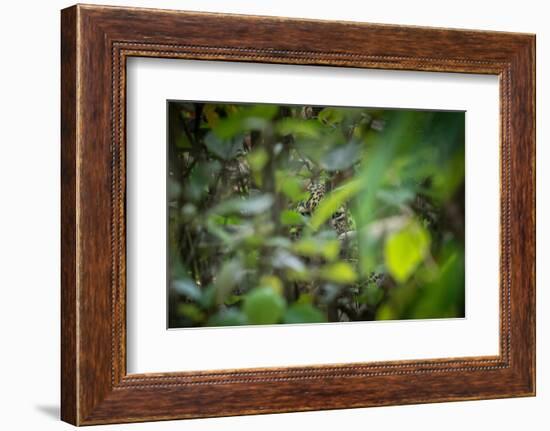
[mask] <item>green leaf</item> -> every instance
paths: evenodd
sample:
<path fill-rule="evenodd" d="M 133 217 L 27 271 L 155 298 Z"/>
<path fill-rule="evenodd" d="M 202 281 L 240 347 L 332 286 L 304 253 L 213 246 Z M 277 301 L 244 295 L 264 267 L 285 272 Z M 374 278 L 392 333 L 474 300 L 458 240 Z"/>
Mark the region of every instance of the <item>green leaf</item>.
<path fill-rule="evenodd" d="M 216 111 L 216 105 L 212 104 L 206 104 L 204 107 L 203 112 L 210 127 L 214 127 L 218 124 L 219 120 L 220 119 L 218 114 Z"/>
<path fill-rule="evenodd" d="M 277 293 L 282 296 L 284 292 L 284 289 L 283 285 L 281 281 L 277 276 L 271 275 L 269 276 L 265 276 L 261 277 L 260 281 L 260 285 L 264 287 L 268 287 L 272 289 Z"/>
<path fill-rule="evenodd" d="M 175 142 L 175 146 L 180 149 L 188 149 L 192 148 L 192 146 L 186 134 L 182 132 L 177 135 Z"/>
<path fill-rule="evenodd" d="M 276 237 L 272 237 L 266 238 L 265 245 L 271 247 L 285 248 L 289 248 L 291 246 L 292 242 L 288 238 L 281 236 L 274 236 Z"/>
<path fill-rule="evenodd" d="M 412 188 L 403 187 L 399 188 L 385 189 L 380 189 L 377 194 L 377 198 L 381 200 L 381 201 L 390 205 L 398 207 L 404 204 L 413 200 L 415 196 L 415 192 Z"/>
<path fill-rule="evenodd" d="M 230 305 L 234 305 L 238 303 L 242 300 L 242 297 L 240 295 L 236 295 L 232 294 L 233 295 L 230 295 L 225 299 L 224 304 L 229 306 Z"/>
<path fill-rule="evenodd" d="M 360 300 L 374 307 L 383 299 L 384 293 L 383 289 L 375 285 L 369 284 L 363 291 L 360 297 Z"/>
<path fill-rule="evenodd" d="M 205 143 L 208 150 L 217 156 L 225 160 L 231 159 L 235 157 L 244 151 L 243 144 L 243 137 L 240 135 L 227 139 L 223 139 L 219 137 L 212 131 L 206 135 L 205 139 Z"/>
<path fill-rule="evenodd" d="M 168 199 L 170 200 L 174 200 L 178 199 L 181 193 L 181 185 L 175 180 L 169 177 L 168 180 Z"/>
<path fill-rule="evenodd" d="M 172 281 L 172 288 L 179 294 L 185 296 L 190 299 L 197 301 L 201 298 L 202 293 L 198 286 L 189 278 L 181 279 Z"/>
<path fill-rule="evenodd" d="M 254 172 L 258 172 L 262 170 L 269 158 L 266 150 L 262 148 L 259 148 L 248 154 L 247 158 L 251 168 Z"/>
<path fill-rule="evenodd" d="M 324 266 L 320 271 L 320 275 L 324 280 L 332 282 L 339 284 L 347 284 L 354 283 L 357 279 L 357 275 L 353 267 L 349 263 L 345 262 L 337 262 L 332 264 Z"/>
<path fill-rule="evenodd" d="M 216 291 L 216 303 L 221 304 L 229 295 L 235 286 L 240 283 L 244 276 L 244 271 L 239 260 L 232 260 L 224 263 L 221 269 L 216 276 L 214 284 Z"/>
<path fill-rule="evenodd" d="M 333 125 L 339 123 L 344 119 L 343 109 L 327 107 L 320 111 L 318 115 L 318 120 L 323 123 L 330 125 Z"/>
<path fill-rule="evenodd" d="M 336 239 L 327 239 L 311 238 L 302 238 L 294 244 L 292 248 L 294 252 L 302 256 L 311 257 L 321 256 L 330 261 L 334 260 L 338 257 L 340 250 L 340 242 Z"/>
<path fill-rule="evenodd" d="M 178 312 L 182 315 L 190 319 L 195 322 L 201 322 L 204 320 L 205 316 L 204 312 L 197 307 L 196 305 L 192 304 L 181 304 L 178 308 Z"/>
<path fill-rule="evenodd" d="M 319 249 L 319 243 L 312 238 L 305 238 L 300 240 L 293 244 L 292 249 L 297 254 L 308 257 L 313 257 L 318 255 L 320 250 Z"/>
<path fill-rule="evenodd" d="M 276 130 L 280 135 L 293 135 L 301 137 L 312 138 L 318 138 L 321 133 L 321 128 L 318 122 L 314 120 L 307 120 L 295 118 L 284 118 L 277 123 Z"/>
<path fill-rule="evenodd" d="M 267 120 L 272 120 L 277 114 L 279 110 L 279 105 L 273 104 L 255 104 L 244 108 L 238 113 L 244 117 L 248 117 L 261 118 Z"/>
<path fill-rule="evenodd" d="M 428 231 L 417 222 L 412 222 L 402 229 L 390 235 L 385 242 L 384 254 L 386 266 L 395 280 L 401 283 L 405 282 L 413 273 L 421 262 L 422 263 L 429 251 L 430 243 L 430 236 Z"/>
<path fill-rule="evenodd" d="M 214 306 L 215 305 L 216 295 L 216 287 L 213 285 L 209 285 L 204 289 L 201 297 L 199 301 L 199 303 L 204 309 L 208 309 Z"/>
<path fill-rule="evenodd" d="M 276 171 L 276 188 L 278 192 L 281 192 L 293 202 L 296 202 L 303 199 L 307 196 L 307 192 L 303 191 L 302 182 L 298 179 L 294 177 L 292 172 L 284 171 Z"/>
<path fill-rule="evenodd" d="M 284 323 L 290 324 L 307 323 L 317 323 L 326 322 L 326 319 L 323 313 L 312 305 L 308 303 L 296 303 L 289 307 L 284 316 Z"/>
<path fill-rule="evenodd" d="M 311 226 L 315 231 L 322 225 L 343 205 L 361 191 L 362 187 L 362 183 L 361 180 L 352 180 L 329 193 L 319 204 L 310 221 Z"/>
<path fill-rule="evenodd" d="M 245 314 L 240 311 L 233 308 L 222 310 L 209 318 L 206 326 L 240 326 L 248 324 L 248 321 Z"/>
<path fill-rule="evenodd" d="M 321 167 L 329 171 L 343 170 L 349 168 L 359 160 L 361 156 L 361 145 L 355 142 L 351 142 L 344 145 L 339 145 L 324 155 L 320 160 Z"/>
<path fill-rule="evenodd" d="M 304 218 L 299 212 L 291 210 L 286 210 L 281 213 L 280 220 L 283 225 L 287 226 L 296 225 L 300 225 L 304 224 Z"/>
<path fill-rule="evenodd" d="M 303 261 L 294 255 L 285 250 L 276 250 L 278 251 L 274 254 L 272 263 L 276 268 L 280 268 L 295 271 L 299 273 L 305 272 L 307 269 Z"/>
<path fill-rule="evenodd" d="M 335 259 L 339 256 L 340 250 L 340 241 L 338 240 L 331 240 L 329 241 L 325 241 L 322 246 L 321 249 L 322 254 L 324 258 L 330 261 L 334 260 Z"/>
<path fill-rule="evenodd" d="M 185 195 L 191 200 L 198 201 L 207 193 L 209 185 L 213 183 L 221 169 L 221 164 L 217 161 L 211 161 L 207 162 L 201 162 L 196 165 L 191 173 L 189 178 L 184 187 L 185 189 Z"/>
<path fill-rule="evenodd" d="M 211 212 L 218 215 L 235 214 L 240 214 L 244 216 L 256 215 L 264 212 L 270 208 L 273 202 L 273 197 L 268 194 L 263 194 L 261 195 L 242 199 L 240 197 L 229 199 L 221 203 L 212 209 Z"/>
<path fill-rule="evenodd" d="M 213 131 L 219 139 L 230 139 L 240 134 L 254 130 L 262 130 L 268 126 L 270 122 L 277 113 L 279 108 L 277 105 L 253 105 L 251 106 L 242 107 L 225 118 L 219 120 Z"/>
<path fill-rule="evenodd" d="M 249 294 L 246 295 L 243 308 L 248 320 L 252 324 L 274 324 L 279 322 L 283 316 L 286 306 L 285 300 L 270 287 L 261 287 L 253 289 Z"/>

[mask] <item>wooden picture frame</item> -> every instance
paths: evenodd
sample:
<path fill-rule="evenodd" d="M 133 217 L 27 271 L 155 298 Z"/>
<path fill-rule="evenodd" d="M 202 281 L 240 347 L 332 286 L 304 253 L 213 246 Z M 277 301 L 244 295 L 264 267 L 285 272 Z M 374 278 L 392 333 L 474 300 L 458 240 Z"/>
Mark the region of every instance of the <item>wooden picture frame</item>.
<path fill-rule="evenodd" d="M 390 405 L 535 395 L 535 35 L 415 27 L 111 7 L 77 5 L 62 11 L 61 41 L 62 173 L 62 232 L 61 419 L 75 425 L 82 425 Z M 501 194 L 500 199 L 500 355 L 489 357 L 469 357 L 320 366 L 128 375 L 126 371 L 125 272 L 125 64 L 130 56 L 354 67 L 399 70 L 455 72 L 499 75 L 500 83 Z"/>

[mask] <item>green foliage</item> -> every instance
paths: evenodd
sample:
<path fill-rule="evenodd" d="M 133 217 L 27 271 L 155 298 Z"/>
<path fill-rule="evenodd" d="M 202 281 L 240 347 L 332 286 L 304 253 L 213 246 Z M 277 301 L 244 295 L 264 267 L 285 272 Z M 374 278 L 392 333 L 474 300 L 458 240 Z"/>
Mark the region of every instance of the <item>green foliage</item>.
<path fill-rule="evenodd" d="M 357 279 L 357 275 L 353 267 L 349 263 L 345 262 L 336 262 L 336 263 L 324 266 L 321 271 L 320 274 L 323 279 L 334 283 L 341 284 L 347 284 L 354 283 Z"/>
<path fill-rule="evenodd" d="M 284 226 L 299 225 L 304 224 L 304 218 L 298 211 L 292 210 L 286 210 L 281 213 L 280 221 Z"/>
<path fill-rule="evenodd" d="M 246 325 L 249 323 L 244 313 L 236 309 L 224 309 L 210 317 L 207 323 L 208 326 L 239 326 Z"/>
<path fill-rule="evenodd" d="M 230 138 L 226 139 L 220 138 L 215 132 L 210 132 L 205 139 L 205 144 L 209 151 L 220 158 L 226 160 L 232 159 L 243 152 L 243 136 L 237 136 Z"/>
<path fill-rule="evenodd" d="M 229 199 L 221 203 L 212 209 L 212 214 L 215 215 L 239 214 L 245 216 L 256 215 L 264 212 L 270 208 L 273 202 L 272 196 L 266 194 L 247 198 L 235 198 Z"/>
<path fill-rule="evenodd" d="M 337 239 L 327 238 L 320 236 L 315 237 L 311 236 L 300 240 L 294 243 L 292 247 L 293 251 L 300 255 L 312 258 L 317 257 L 322 257 L 328 261 L 332 261 L 337 258 L 340 252 L 340 243 Z"/>
<path fill-rule="evenodd" d="M 412 275 L 420 263 L 422 263 L 429 251 L 430 239 L 429 232 L 416 222 L 412 222 L 400 230 L 392 233 L 387 238 L 384 249 L 386 266 L 393 277 L 399 282 L 403 283 Z"/>
<path fill-rule="evenodd" d="M 464 316 L 464 113 L 354 108 L 170 102 L 169 107 L 168 179 L 169 325 L 175 327 L 227 326 L 369 320 L 387 320 Z M 322 193 L 315 192 L 315 185 L 322 185 Z"/>
<path fill-rule="evenodd" d="M 294 118 L 283 118 L 277 125 L 276 130 L 282 135 L 291 135 L 299 137 L 311 138 L 315 139 L 320 137 L 322 132 L 322 128 L 318 122 L 314 120 L 305 120 Z"/>
<path fill-rule="evenodd" d="M 299 323 L 317 323 L 326 322 L 325 316 L 316 308 L 312 305 L 307 303 L 296 303 L 289 307 L 284 316 L 284 323 L 294 324 Z"/>
<path fill-rule="evenodd" d="M 362 146 L 360 143 L 352 141 L 346 144 L 337 146 L 328 152 L 320 159 L 320 167 L 328 171 L 335 171 L 347 169 L 352 166 L 360 159 Z"/>
<path fill-rule="evenodd" d="M 312 217 L 311 222 L 311 227 L 315 230 L 319 229 L 338 209 L 358 193 L 364 185 L 360 180 L 352 180 L 331 192 L 322 200 Z"/>
<path fill-rule="evenodd" d="M 278 171 L 275 178 L 276 180 L 276 188 L 277 192 L 281 192 L 292 202 L 296 202 L 306 198 L 308 194 L 303 190 L 303 184 L 298 178 L 292 177 L 290 173 L 285 171 Z"/>
<path fill-rule="evenodd" d="M 255 289 L 254 289 L 246 296 L 243 308 L 248 320 L 252 324 L 271 324 L 278 323 L 283 316 L 286 306 L 285 300 L 273 289 L 269 287 L 260 287 Z"/>
<path fill-rule="evenodd" d="M 223 265 L 216 277 L 214 285 L 216 294 L 216 303 L 219 304 L 223 303 L 230 294 L 235 286 L 243 279 L 243 269 L 240 262 L 237 260 L 233 260 L 223 264 Z"/>

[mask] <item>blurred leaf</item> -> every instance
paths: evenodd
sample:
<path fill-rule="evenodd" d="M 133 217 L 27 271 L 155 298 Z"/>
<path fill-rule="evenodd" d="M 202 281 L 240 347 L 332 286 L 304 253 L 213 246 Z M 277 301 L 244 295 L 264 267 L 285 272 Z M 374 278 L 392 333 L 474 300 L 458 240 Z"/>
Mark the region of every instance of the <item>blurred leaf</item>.
<path fill-rule="evenodd" d="M 280 236 L 275 236 L 277 237 L 271 237 L 266 239 L 265 244 L 270 247 L 273 247 L 286 248 L 290 247 L 292 243 L 288 238 Z"/>
<path fill-rule="evenodd" d="M 205 315 L 203 311 L 199 309 L 196 305 L 192 304 L 180 304 L 178 308 L 178 312 L 182 315 L 190 319 L 195 322 L 201 322 L 205 319 Z"/>
<path fill-rule="evenodd" d="M 221 169 L 221 164 L 217 161 L 210 161 L 206 162 L 197 163 L 197 164 L 192 171 L 187 182 L 184 187 L 186 197 L 191 200 L 196 201 L 200 200 L 208 191 L 208 187 L 214 182 Z"/>
<path fill-rule="evenodd" d="M 219 116 L 216 111 L 216 105 L 210 104 L 206 104 L 204 107 L 203 112 L 205 116 L 210 127 L 215 128 L 219 121 Z"/>
<path fill-rule="evenodd" d="M 244 271 L 239 260 L 232 260 L 224 263 L 221 269 L 216 276 L 214 284 L 216 291 L 216 303 L 219 304 L 223 303 L 225 299 L 231 292 L 236 285 L 240 283 L 244 276 Z"/>
<path fill-rule="evenodd" d="M 310 257 L 319 255 L 320 251 L 318 241 L 316 241 L 312 238 L 304 238 L 299 240 L 293 244 L 292 248 L 294 252 L 303 256 Z"/>
<path fill-rule="evenodd" d="M 375 320 L 395 320 L 397 315 L 388 304 L 382 304 L 377 311 Z"/>
<path fill-rule="evenodd" d="M 320 272 L 320 276 L 325 280 L 340 284 L 349 284 L 355 282 L 357 279 L 357 275 L 353 267 L 348 263 L 344 261 L 326 265 L 322 268 Z"/>
<path fill-rule="evenodd" d="M 183 149 L 187 149 L 192 148 L 192 146 L 187 135 L 181 131 L 175 139 L 175 144 L 176 148 Z"/>
<path fill-rule="evenodd" d="M 328 107 L 321 110 L 318 115 L 318 120 L 325 124 L 332 125 L 338 123 L 342 121 L 344 117 L 342 110 L 343 109 L 337 108 Z"/>
<path fill-rule="evenodd" d="M 185 296 L 190 299 L 197 301 L 202 297 L 202 293 L 198 286 L 189 278 L 173 280 L 171 285 L 174 290 L 179 294 Z"/>
<path fill-rule="evenodd" d="M 404 204 L 413 200 L 415 196 L 415 192 L 411 188 L 403 187 L 393 188 L 380 189 L 377 194 L 377 198 L 383 202 L 395 206 L 400 206 Z"/>
<path fill-rule="evenodd" d="M 258 172 L 262 170 L 268 161 L 269 157 L 266 150 L 262 148 L 259 148 L 248 154 L 247 158 L 251 168 L 253 171 Z"/>
<path fill-rule="evenodd" d="M 465 178 L 465 160 L 464 153 L 458 153 L 453 158 L 446 160 L 444 165 L 433 175 L 433 185 L 432 196 L 440 202 L 450 199 L 453 195 L 459 186 L 463 185 Z"/>
<path fill-rule="evenodd" d="M 210 285 L 203 289 L 203 291 L 202 296 L 199 301 L 199 303 L 204 309 L 208 309 L 214 306 L 216 302 L 216 288 L 214 285 Z"/>
<path fill-rule="evenodd" d="M 386 265 L 389 271 L 396 281 L 403 283 L 410 277 L 417 267 L 424 259 L 429 251 L 430 243 L 430 236 L 428 231 L 417 222 L 412 222 L 399 231 L 392 234 L 388 237 L 385 244 L 384 253 Z"/>
<path fill-rule="evenodd" d="M 233 308 L 222 310 L 217 313 L 209 318 L 207 322 L 208 326 L 236 326 L 247 325 L 248 321 L 245 314 L 242 312 Z"/>
<path fill-rule="evenodd" d="M 406 316 L 417 319 L 444 317 L 464 317 L 465 295 L 465 275 L 464 248 L 453 241 L 449 241 L 444 248 L 442 257 L 443 263 L 438 270 L 435 278 L 424 286 L 419 293 L 410 309 L 410 316 Z"/>
<path fill-rule="evenodd" d="M 259 214 L 264 212 L 270 208 L 273 203 L 273 197 L 268 194 L 261 194 L 263 195 L 245 198 L 240 198 L 240 197 L 229 199 L 219 204 L 211 210 L 212 213 L 220 215 L 233 214 L 240 214 L 246 216 Z"/>
<path fill-rule="evenodd" d="M 287 251 L 283 250 L 279 250 L 274 254 L 272 262 L 274 267 L 279 268 L 292 270 L 298 272 L 302 272 L 306 271 L 306 267 L 302 260 Z"/>
<path fill-rule="evenodd" d="M 252 290 L 245 298 L 244 306 L 243 308 L 248 320 L 252 324 L 274 324 L 280 321 L 284 313 L 286 305 L 285 300 L 270 287 L 260 287 Z"/>
<path fill-rule="evenodd" d="M 339 256 L 340 250 L 340 241 L 338 240 L 332 240 L 328 241 L 325 241 L 322 246 L 321 251 L 324 258 L 330 261 L 334 260 L 335 259 Z"/>
<path fill-rule="evenodd" d="M 296 303 L 288 308 L 284 316 L 284 323 L 290 324 L 307 323 L 317 323 L 326 322 L 326 319 L 323 313 L 312 305 L 307 303 Z"/>
<path fill-rule="evenodd" d="M 180 212 L 183 217 L 186 221 L 190 221 L 197 213 L 197 209 L 196 206 L 191 203 L 187 203 L 182 207 Z"/>
<path fill-rule="evenodd" d="M 344 287 L 331 283 L 325 283 L 320 291 L 319 299 L 320 299 L 322 303 L 328 304 L 333 302 L 339 295 L 343 288 Z"/>
<path fill-rule="evenodd" d="M 239 135 L 231 138 L 225 139 L 219 138 L 215 133 L 211 131 L 206 135 L 205 140 L 206 147 L 214 154 L 219 157 L 225 160 L 231 159 L 235 157 L 244 151 L 243 144 L 243 137 Z"/>
<path fill-rule="evenodd" d="M 359 180 L 352 180 L 329 193 L 319 204 L 312 216 L 310 222 L 312 229 L 317 230 L 323 224 L 343 205 L 357 194 L 362 188 L 362 182 Z"/>
<path fill-rule="evenodd" d="M 170 200 L 174 200 L 178 199 L 181 193 L 181 186 L 178 182 L 173 179 L 169 177 L 168 182 L 168 199 Z"/>
<path fill-rule="evenodd" d="M 225 300 L 224 303 L 226 305 L 233 305 L 239 303 L 241 300 L 242 302 L 242 297 L 239 295 L 230 294 Z"/>
<path fill-rule="evenodd" d="M 220 119 L 213 131 L 219 139 L 231 139 L 243 133 L 255 130 L 262 130 L 268 126 L 273 118 L 277 113 L 280 108 L 276 105 L 258 105 L 245 106 L 232 113 L 226 118 Z"/>
<path fill-rule="evenodd" d="M 344 145 L 337 146 L 322 157 L 320 163 L 321 167 L 329 171 L 343 170 L 349 168 L 359 160 L 361 155 L 361 144 L 352 141 Z"/>
<path fill-rule="evenodd" d="M 309 293 L 301 293 L 295 303 L 296 304 L 311 304 L 314 302 L 314 298 L 313 294 Z"/>
<path fill-rule="evenodd" d="M 302 186 L 302 182 L 298 179 L 292 176 L 292 174 L 287 171 L 277 171 L 276 176 L 276 187 L 277 191 L 284 193 L 290 200 L 292 202 L 296 202 L 303 199 L 307 196 L 307 192 L 304 192 Z"/>
<path fill-rule="evenodd" d="M 229 234 L 217 223 L 219 220 L 219 216 L 215 214 L 207 216 L 206 225 L 207 231 L 212 235 L 222 241 L 227 245 L 233 243 L 233 236 Z"/>
<path fill-rule="evenodd" d="M 279 134 L 284 135 L 294 135 L 300 137 L 314 138 L 318 138 L 321 134 L 321 130 L 320 126 L 318 122 L 314 120 L 307 120 L 295 118 L 284 118 L 278 122 L 276 129 Z"/>
<path fill-rule="evenodd" d="M 262 276 L 260 280 L 260 286 L 267 287 L 268 287 L 274 290 L 277 294 L 282 295 L 284 294 L 284 289 L 283 285 L 281 281 L 277 276 L 271 275 L 269 276 Z"/>
<path fill-rule="evenodd" d="M 338 257 L 340 250 L 340 242 L 336 239 L 323 239 L 311 237 L 306 237 L 294 243 L 292 248 L 294 252 L 300 255 L 308 257 L 314 257 L 319 256 L 331 261 Z"/>
<path fill-rule="evenodd" d="M 249 107 L 244 108 L 241 112 L 242 116 L 262 118 L 268 120 L 272 120 L 276 116 L 279 111 L 279 106 L 272 104 L 256 104 Z"/>
<path fill-rule="evenodd" d="M 282 224 L 286 226 L 295 225 L 300 225 L 304 224 L 304 218 L 299 212 L 291 210 L 286 210 L 281 213 L 280 220 Z"/>
<path fill-rule="evenodd" d="M 383 298 L 384 294 L 383 289 L 373 284 L 369 284 L 363 291 L 360 297 L 361 301 L 366 303 L 371 306 L 376 306 Z"/>
<path fill-rule="evenodd" d="M 377 197 L 380 189 L 388 185 L 388 174 L 392 169 L 393 163 L 396 159 L 396 154 L 406 154 L 416 150 L 421 143 L 423 129 L 428 117 L 423 111 L 395 111 L 387 113 L 387 119 L 388 127 L 385 127 L 383 133 L 375 133 L 367 135 L 366 142 L 369 148 L 369 156 L 364 159 L 360 171 L 360 180 L 364 186 L 361 198 L 354 201 L 353 213 L 358 233 L 359 256 L 360 260 L 359 266 L 361 274 L 365 275 L 371 272 L 378 262 L 377 258 L 380 248 L 379 242 L 374 240 L 368 233 L 368 227 L 376 218 L 379 205 Z"/>
<path fill-rule="evenodd" d="M 210 217 L 213 222 L 219 225 L 225 226 L 230 225 L 242 225 L 244 222 L 242 218 L 236 215 L 226 215 L 212 214 Z"/>

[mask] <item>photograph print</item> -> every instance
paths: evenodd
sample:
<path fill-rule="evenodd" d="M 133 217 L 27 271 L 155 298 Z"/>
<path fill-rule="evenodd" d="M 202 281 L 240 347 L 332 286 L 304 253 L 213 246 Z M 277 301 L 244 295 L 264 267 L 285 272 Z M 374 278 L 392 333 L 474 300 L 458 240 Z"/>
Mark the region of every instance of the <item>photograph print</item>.
<path fill-rule="evenodd" d="M 378 108 L 181 101 L 167 101 L 167 250 L 168 328 L 327 323 L 465 317 L 465 113 L 461 111 L 440 111 Z"/>

